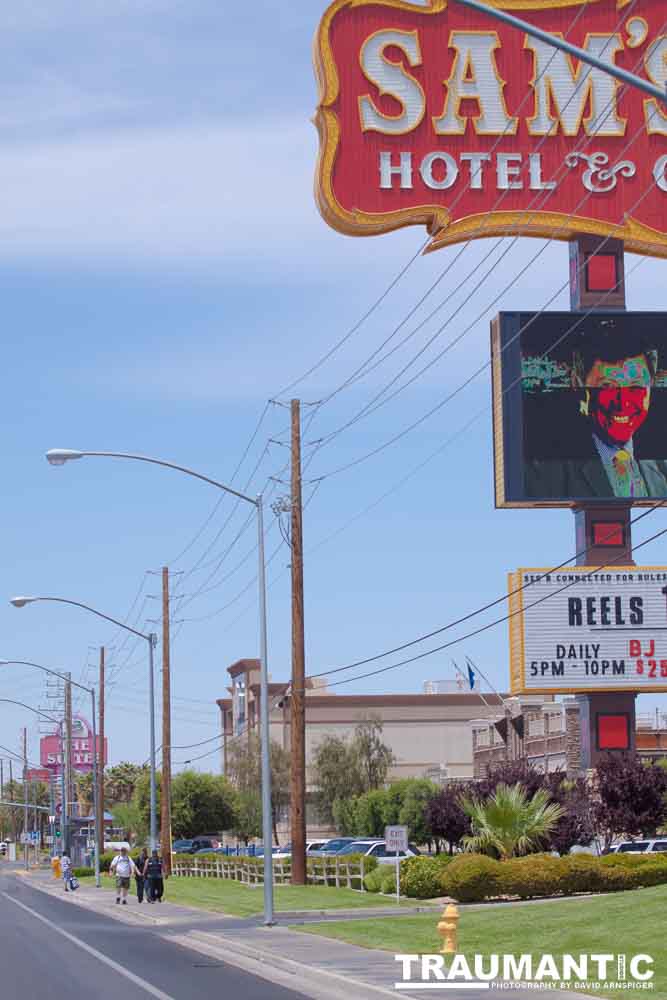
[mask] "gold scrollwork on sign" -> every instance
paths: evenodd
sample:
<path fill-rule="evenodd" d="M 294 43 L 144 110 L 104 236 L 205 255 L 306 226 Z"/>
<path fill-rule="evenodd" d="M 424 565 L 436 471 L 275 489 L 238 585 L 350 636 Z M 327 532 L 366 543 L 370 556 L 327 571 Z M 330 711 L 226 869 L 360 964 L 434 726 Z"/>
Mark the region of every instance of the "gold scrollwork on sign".
<path fill-rule="evenodd" d="M 314 62 L 319 90 L 319 101 L 314 121 L 319 133 L 319 151 L 316 171 L 315 194 L 320 213 L 330 226 L 344 234 L 360 236 L 381 234 L 411 225 L 424 224 L 432 237 L 427 252 L 467 239 L 521 234 L 567 241 L 580 233 L 623 239 L 627 251 L 655 257 L 667 257 L 667 235 L 630 218 L 620 225 L 557 212 L 512 211 L 469 216 L 452 223 L 446 206 L 429 204 L 383 213 L 374 213 L 345 209 L 339 202 L 333 190 L 332 176 L 341 136 L 340 122 L 332 106 L 338 98 L 340 82 L 331 44 L 331 28 L 334 20 L 341 11 L 369 6 L 409 12 L 426 16 L 440 13 L 447 9 L 448 0 L 432 0 L 428 6 L 407 0 L 334 0 L 324 13 L 314 40 Z M 610 0 L 485 0 L 490 5 L 504 10 L 533 11 L 606 3 Z M 632 0 L 612 0 L 617 9 L 624 9 Z"/>

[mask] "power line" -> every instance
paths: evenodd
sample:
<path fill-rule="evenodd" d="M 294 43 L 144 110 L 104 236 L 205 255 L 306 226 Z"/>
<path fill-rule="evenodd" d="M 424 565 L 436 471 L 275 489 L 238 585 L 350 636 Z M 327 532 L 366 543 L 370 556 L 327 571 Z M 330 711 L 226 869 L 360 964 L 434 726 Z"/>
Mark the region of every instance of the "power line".
<path fill-rule="evenodd" d="M 313 679 L 323 676 L 327 676 L 368 664 L 395 654 L 429 639 L 468 621 L 475 617 L 508 600 L 512 597 L 539 582 L 547 576 L 565 567 L 570 563 L 591 551 L 594 546 L 588 546 L 532 580 L 509 592 L 468 613 L 461 617 L 407 642 L 380 653 L 349 664 L 345 666 L 309 675 Z M 631 525 L 637 523 L 645 517 L 667 504 L 667 497 L 630 521 Z"/>
<path fill-rule="evenodd" d="M 381 674 L 418 661 L 483 633 L 538 605 L 564 591 L 578 582 L 576 578 L 564 586 L 521 608 L 509 613 L 466 634 L 429 650 L 385 667 L 346 679 L 327 686 L 328 688 L 364 679 Z M 625 559 L 627 555 L 623 554 L 601 566 L 594 567 L 584 578 L 591 576 Z M 648 544 L 667 533 L 666 527 L 633 547 L 633 553 Z M 345 668 L 338 668 L 314 676 L 321 676 L 336 673 Z M 653 509 L 646 513 L 652 513 Z"/>

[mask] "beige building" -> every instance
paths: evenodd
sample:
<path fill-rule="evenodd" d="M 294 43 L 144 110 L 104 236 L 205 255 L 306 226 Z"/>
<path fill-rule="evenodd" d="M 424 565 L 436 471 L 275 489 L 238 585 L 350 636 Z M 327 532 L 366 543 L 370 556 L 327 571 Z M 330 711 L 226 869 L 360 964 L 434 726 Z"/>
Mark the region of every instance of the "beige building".
<path fill-rule="evenodd" d="M 311 764 L 316 748 L 328 734 L 344 738 L 352 735 L 357 724 L 370 716 L 379 718 L 383 725 L 383 739 L 391 748 L 397 760 L 389 775 L 390 781 L 408 777 L 428 777 L 435 781 L 473 777 L 473 741 L 471 720 L 498 714 L 500 702 L 495 696 L 486 694 L 484 702 L 476 693 L 458 691 L 455 684 L 428 682 L 424 694 L 362 695 L 333 693 L 319 680 L 306 680 L 306 762 L 309 785 L 312 789 Z M 231 740 L 244 739 L 257 728 L 259 715 L 259 660 L 244 658 L 227 669 L 230 677 L 229 697 L 218 700 L 224 737 L 222 766 L 226 770 L 228 748 Z M 290 702 L 286 684 L 269 683 L 271 739 L 288 749 L 290 745 Z"/>

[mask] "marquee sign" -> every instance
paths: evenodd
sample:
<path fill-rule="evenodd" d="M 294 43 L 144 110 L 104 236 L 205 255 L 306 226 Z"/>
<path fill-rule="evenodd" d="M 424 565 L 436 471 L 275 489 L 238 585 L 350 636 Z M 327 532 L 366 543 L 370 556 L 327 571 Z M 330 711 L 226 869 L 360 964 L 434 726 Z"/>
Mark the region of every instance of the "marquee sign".
<path fill-rule="evenodd" d="M 509 574 L 510 644 L 511 689 L 513 693 L 563 693 L 612 691 L 667 692 L 667 567 L 615 567 L 576 567 L 555 570 L 524 568 Z"/>
<path fill-rule="evenodd" d="M 73 770 L 79 773 L 85 773 L 93 770 L 93 744 L 92 727 L 82 715 L 74 715 L 72 722 L 72 764 Z M 60 731 L 44 736 L 40 739 L 40 764 L 59 776 L 63 765 L 63 751 Z M 100 737 L 97 735 L 97 749 L 98 763 L 106 765 L 108 757 L 108 742 L 105 737 L 103 756 Z"/>
<path fill-rule="evenodd" d="M 334 0 L 324 15 L 314 43 L 320 94 L 316 122 L 321 140 L 316 189 L 321 215 L 336 229 L 350 235 L 374 235 L 417 223 L 425 225 L 431 236 L 430 249 L 482 236 L 522 234 L 568 240 L 581 233 L 622 238 L 628 251 L 667 257 L 667 106 L 601 71 L 584 66 L 559 49 L 450 0 Z M 665 89 L 667 82 L 667 38 L 662 0 L 583 0 L 487 0 L 495 6 L 519 12 L 525 20 Z M 576 16 L 585 1 L 585 15 Z"/>

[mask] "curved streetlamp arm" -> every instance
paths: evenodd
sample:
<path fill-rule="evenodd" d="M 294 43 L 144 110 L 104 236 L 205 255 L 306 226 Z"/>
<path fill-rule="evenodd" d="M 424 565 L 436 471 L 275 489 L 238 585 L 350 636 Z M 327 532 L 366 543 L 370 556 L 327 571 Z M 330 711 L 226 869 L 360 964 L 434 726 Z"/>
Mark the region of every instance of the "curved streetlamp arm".
<path fill-rule="evenodd" d="M 186 467 L 164 460 L 142 455 L 130 453 L 121 453 L 105 451 L 84 451 L 75 453 L 77 457 L 109 457 L 135 460 L 158 465 L 178 471 L 198 479 L 254 505 L 257 506 L 257 499 L 248 496 L 220 482 Z M 47 460 L 51 453 L 47 453 Z"/>
<path fill-rule="evenodd" d="M 67 675 L 46 667 L 40 664 L 31 661 L 13 660 L 0 660 L 0 667 L 7 665 L 24 665 L 34 667 L 40 669 L 46 673 L 59 678 L 65 681 L 69 681 L 72 686 L 91 694 L 93 689 L 80 684 L 67 677 Z"/>
<path fill-rule="evenodd" d="M 83 609 L 93 614 L 152 643 L 151 635 L 141 632 L 118 620 L 95 609 L 83 603 L 68 599 L 57 597 L 37 596 L 28 598 L 26 603 L 32 603 L 38 601 L 43 601 L 63 603 Z"/>

